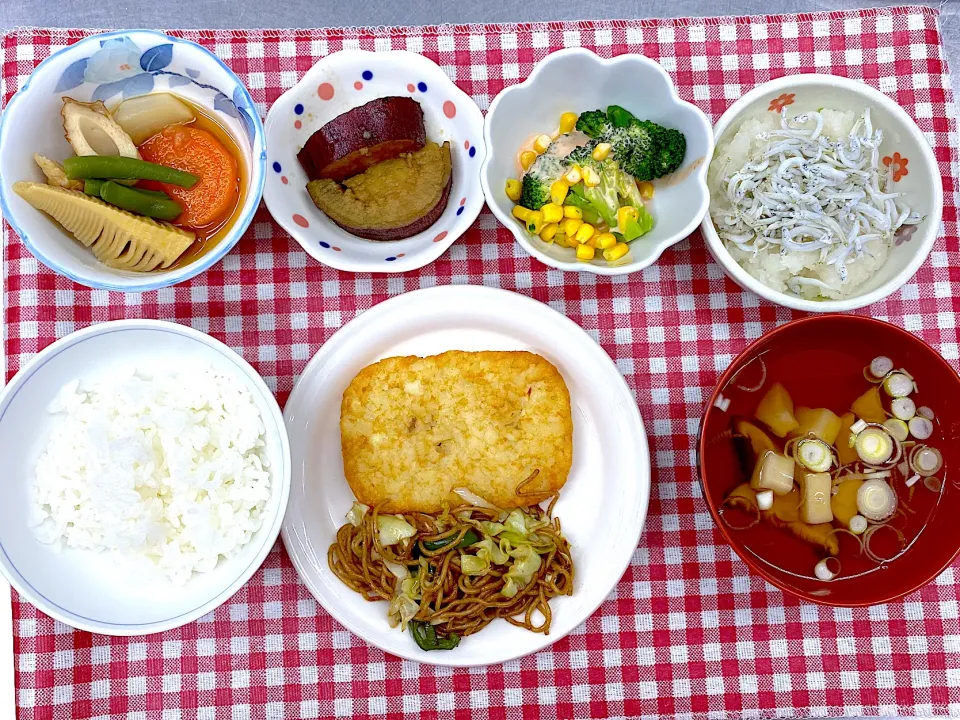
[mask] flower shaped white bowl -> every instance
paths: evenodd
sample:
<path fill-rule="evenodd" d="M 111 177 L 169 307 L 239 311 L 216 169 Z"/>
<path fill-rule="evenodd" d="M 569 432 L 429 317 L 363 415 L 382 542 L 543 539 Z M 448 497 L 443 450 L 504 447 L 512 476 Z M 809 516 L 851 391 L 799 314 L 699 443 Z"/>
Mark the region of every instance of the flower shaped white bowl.
<path fill-rule="evenodd" d="M 491 103 L 483 130 L 488 153 L 480 175 L 487 204 L 525 250 L 544 263 L 558 269 L 617 275 L 639 271 L 655 262 L 666 249 L 688 236 L 697 227 L 707 210 L 709 200 L 706 179 L 707 163 L 713 152 L 713 139 L 709 120 L 698 108 L 680 99 L 668 74 L 655 62 L 641 55 L 627 54 L 604 60 L 586 49 L 574 48 L 554 52 L 539 63 L 525 82 L 505 89 Z M 504 193 L 505 180 L 518 177 L 517 156 L 520 148 L 533 135 L 555 131 L 561 113 L 603 109 L 612 104 L 621 105 L 639 117 L 681 130 L 686 136 L 687 148 L 683 164 L 677 172 L 655 182 L 656 194 L 649 207 L 656 221 L 653 231 L 630 244 L 630 253 L 615 264 L 609 264 L 599 255 L 590 263 L 577 261 L 572 249 L 544 242 L 538 237 L 529 235 L 511 214 L 514 204 Z"/>
<path fill-rule="evenodd" d="M 892 157 L 897 152 L 904 159 L 907 171 L 896 183 L 911 208 L 926 216 L 924 221 L 898 236 L 885 264 L 854 296 L 840 300 L 809 300 L 770 288 L 749 273 L 734 260 L 720 238 L 709 214 L 704 219 L 701 227 L 708 249 L 729 277 L 742 287 L 775 304 L 808 312 L 846 312 L 866 306 L 890 296 L 909 281 L 928 256 L 939 232 L 943 200 L 938 165 L 931 149 L 917 125 L 897 103 L 877 90 L 859 81 L 833 75 L 808 74 L 781 77 L 758 86 L 739 99 L 721 117 L 713 129 L 718 146 L 734 134 L 746 119 L 765 113 L 787 100 L 788 114 L 819 108 L 859 112 L 870 106 L 873 126 L 884 130 L 884 139 L 879 149 L 882 157 Z"/>
<path fill-rule="evenodd" d="M 0 569 L 17 591 L 43 612 L 73 627 L 110 635 L 127 636 L 159 632 L 184 625 L 215 609 L 243 586 L 260 566 L 279 535 L 290 489 L 291 459 L 286 429 L 276 399 L 253 368 L 228 347 L 195 329 L 168 322 L 145 320 L 126 320 L 98 324 L 64 337 L 39 353 L 15 375 L 0 394 L 0 451 L 7 460 L 0 506 Z M 113 557 L 87 550 L 65 549 L 59 552 L 40 542 L 28 523 L 32 501 L 28 491 L 35 478 L 36 462 L 53 433 L 52 415 L 46 410 L 64 385 L 75 379 L 104 378 L 121 371 L 165 372 L 195 367 L 212 369 L 231 375 L 248 388 L 260 412 L 265 434 L 265 452 L 272 469 L 271 494 L 264 509 L 262 525 L 235 557 L 221 560 L 211 572 L 197 573 L 182 587 L 174 585 L 146 561 Z"/>
<path fill-rule="evenodd" d="M 317 261 L 337 269 L 358 272 L 402 272 L 417 269 L 437 259 L 473 223 L 485 203 L 479 181 L 479 168 L 484 159 L 483 115 L 472 99 L 459 89 L 433 61 L 408 51 L 373 52 L 358 50 L 342 50 L 323 58 L 271 106 L 265 123 L 270 155 L 264 199 L 275 220 Z M 410 96 L 423 108 L 427 139 L 439 143 L 450 141 L 453 158 L 453 184 L 445 212 L 432 226 L 412 237 L 397 241 L 372 241 L 354 236 L 334 224 L 313 203 L 306 189 L 307 177 L 296 156 L 311 135 L 329 121 L 355 107 L 384 96 Z"/>
<path fill-rule="evenodd" d="M 262 123 L 249 93 L 233 72 L 218 58 L 200 45 L 150 30 L 133 30 L 90 36 L 58 52 L 40 64 L 4 110 L 0 123 L 0 205 L 6 218 L 32 254 L 50 269 L 90 288 L 138 292 L 152 290 L 182 282 L 213 266 L 237 243 L 252 220 L 262 194 L 266 155 Z M 217 245 L 197 260 L 182 267 L 144 274 L 107 268 L 48 216 L 12 192 L 12 184 L 21 180 L 43 181 L 43 175 L 31 156 L 36 152 L 59 161 L 73 154 L 61 126 L 61 97 L 68 96 L 80 101 L 104 100 L 109 107 L 128 97 L 168 90 L 211 112 L 230 133 L 242 151 L 246 172 L 245 201 L 231 229 Z"/>

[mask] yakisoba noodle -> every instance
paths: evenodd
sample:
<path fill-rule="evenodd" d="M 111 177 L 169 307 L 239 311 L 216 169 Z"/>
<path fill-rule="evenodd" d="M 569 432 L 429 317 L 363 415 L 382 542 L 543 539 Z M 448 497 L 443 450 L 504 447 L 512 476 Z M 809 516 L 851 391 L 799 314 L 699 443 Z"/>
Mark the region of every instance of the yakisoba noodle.
<path fill-rule="evenodd" d="M 409 619 L 400 612 L 399 624 L 406 625 L 422 649 L 450 649 L 459 642 L 459 638 L 477 633 L 498 617 L 531 631 L 549 634 L 552 618 L 549 599 L 573 593 L 574 568 L 569 544 L 562 534 L 559 519 L 552 517 L 555 495 L 546 511 L 538 506 L 508 511 L 466 503 L 438 516 L 419 513 L 387 516 L 379 514 L 377 506 L 353 515 L 350 522 L 342 526 L 327 554 L 330 568 L 344 583 L 370 601 L 391 601 L 391 621 L 397 623 L 397 605 L 407 601 Z M 394 544 L 382 544 L 383 520 L 400 518 L 412 528 L 413 534 Z M 511 578 L 511 566 L 524 561 L 534 565 L 533 553 L 540 563 L 524 583 Z M 496 553 L 495 546 L 513 553 L 503 564 L 491 560 L 486 568 L 476 573 L 479 555 Z M 416 583 L 419 599 L 399 597 L 405 584 Z M 510 541 L 520 539 L 514 530 L 522 525 L 529 530 L 523 543 L 516 546 Z M 463 564 L 473 565 L 471 574 L 464 573 Z M 531 550 L 519 549 L 527 544 Z"/>

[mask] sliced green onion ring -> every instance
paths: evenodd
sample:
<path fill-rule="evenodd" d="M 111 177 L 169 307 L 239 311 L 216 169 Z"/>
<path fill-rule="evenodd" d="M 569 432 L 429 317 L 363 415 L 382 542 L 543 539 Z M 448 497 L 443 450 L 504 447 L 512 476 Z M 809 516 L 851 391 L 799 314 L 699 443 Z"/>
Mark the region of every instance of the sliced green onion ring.
<path fill-rule="evenodd" d="M 934 428 L 932 421 L 924 417 L 917 416 L 910 419 L 908 426 L 911 435 L 919 440 L 924 440 L 928 439 L 932 436 Z"/>
<path fill-rule="evenodd" d="M 808 469 L 814 472 L 828 472 L 833 464 L 833 457 L 831 449 L 826 443 L 815 437 L 801 440 L 795 445 L 794 454 L 795 460 Z"/>
<path fill-rule="evenodd" d="M 935 415 L 931 408 L 927 406 L 922 406 L 917 409 L 916 414 L 922 417 L 924 417 L 932 421 L 935 419 Z"/>
<path fill-rule="evenodd" d="M 902 451 L 899 443 L 884 426 L 876 424 L 869 424 L 857 434 L 854 445 L 860 458 L 865 464 L 882 469 L 888 465 L 894 465 L 899 462 Z"/>
<path fill-rule="evenodd" d="M 937 474 L 943 466 L 943 460 L 941 452 L 933 447 L 925 445 L 917 445 L 910 454 L 908 460 L 910 469 L 915 473 L 923 477 L 927 477 Z"/>
<path fill-rule="evenodd" d="M 839 575 L 841 568 L 840 562 L 833 556 L 823 559 L 818 562 L 814 569 L 814 574 L 817 579 L 824 581 L 830 581 Z"/>
<path fill-rule="evenodd" d="M 898 419 L 902 421 L 908 421 L 917 414 L 917 410 L 915 402 L 909 397 L 895 398 L 891 403 L 891 413 Z"/>
<path fill-rule="evenodd" d="M 878 356 L 872 360 L 870 364 L 864 369 L 864 376 L 870 381 L 874 383 L 880 383 L 894 368 L 894 363 L 889 357 L 883 356 Z"/>
<path fill-rule="evenodd" d="M 726 526 L 734 530 L 745 530 L 753 527 L 760 522 L 761 516 L 758 506 L 749 502 L 749 500 L 739 496 L 730 496 L 721 503 L 718 509 L 718 514 Z M 745 525 L 736 525 L 730 522 L 726 517 L 725 510 L 728 506 L 731 508 L 736 508 L 748 512 L 752 510 L 754 514 L 753 520 Z"/>
<path fill-rule="evenodd" d="M 872 525 L 863 535 L 864 550 L 864 554 L 873 561 L 878 564 L 882 564 L 890 561 L 900 556 L 903 552 L 905 545 L 905 538 L 903 534 L 899 529 L 888 524 Z M 870 546 L 870 542 L 875 534 L 886 527 L 897 535 L 901 545 L 901 550 L 893 556 L 888 558 L 883 558 L 873 552 Z"/>
<path fill-rule="evenodd" d="M 887 419 L 883 424 L 883 427 L 889 432 L 892 437 L 901 442 L 906 441 L 909 436 L 909 429 L 907 423 L 903 420 L 895 417 Z"/>
<path fill-rule="evenodd" d="M 932 477 L 925 477 L 923 483 L 925 488 L 935 493 L 940 493 L 942 489 L 943 485 L 941 481 L 938 478 L 930 476 Z"/>
<path fill-rule="evenodd" d="M 906 397 L 914 391 L 914 384 L 912 379 L 901 371 L 897 371 L 886 376 L 883 381 L 883 387 L 887 394 L 892 398 L 899 398 Z"/>
<path fill-rule="evenodd" d="M 859 514 L 851 517 L 851 518 L 848 524 L 849 529 L 853 534 L 859 535 L 865 532 L 868 526 L 866 518 Z M 861 546 L 861 552 L 862 550 L 862 544 Z"/>
<path fill-rule="evenodd" d="M 883 480 L 867 480 L 860 487 L 857 493 L 857 507 L 859 514 L 871 521 L 880 522 L 891 516 L 897 508 L 897 496 L 891 486 Z"/>

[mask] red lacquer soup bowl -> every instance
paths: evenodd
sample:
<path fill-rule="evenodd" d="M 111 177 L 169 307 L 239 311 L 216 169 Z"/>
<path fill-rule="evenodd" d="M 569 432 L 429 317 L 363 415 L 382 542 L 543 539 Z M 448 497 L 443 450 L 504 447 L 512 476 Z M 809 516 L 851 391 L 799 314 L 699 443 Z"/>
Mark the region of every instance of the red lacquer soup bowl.
<path fill-rule="evenodd" d="M 960 549 L 960 533 L 957 529 L 960 503 L 960 376 L 937 352 L 909 332 L 884 322 L 859 316 L 825 315 L 796 320 L 767 333 L 737 357 L 720 379 L 702 418 L 698 449 L 700 478 L 707 504 L 721 534 L 748 566 L 775 586 L 806 601 L 835 606 L 871 606 L 903 597 L 930 582 L 951 564 Z M 752 418 L 762 396 L 775 381 L 784 384 L 796 406 L 825 407 L 840 415 L 848 410 L 854 399 L 871 387 L 863 373 L 864 367 L 879 354 L 892 358 L 896 368 L 905 368 L 916 378 L 915 404 L 929 407 L 935 413 L 934 433 L 925 443 L 942 451 L 943 468 L 938 474 L 941 490 L 919 483 L 907 490 L 903 477 L 896 474 L 889 481 L 899 497 L 902 540 L 887 530 L 886 541 L 898 544 L 894 550 L 875 554 L 894 559 L 878 565 L 862 555 L 853 537 L 840 533 L 842 570 L 834 580 L 824 581 L 814 578 L 814 565 L 825 553 L 785 531 L 763 521 L 745 530 L 732 529 L 721 516 L 720 507 L 732 489 L 749 479 L 749 465 L 733 430 L 737 418 Z"/>

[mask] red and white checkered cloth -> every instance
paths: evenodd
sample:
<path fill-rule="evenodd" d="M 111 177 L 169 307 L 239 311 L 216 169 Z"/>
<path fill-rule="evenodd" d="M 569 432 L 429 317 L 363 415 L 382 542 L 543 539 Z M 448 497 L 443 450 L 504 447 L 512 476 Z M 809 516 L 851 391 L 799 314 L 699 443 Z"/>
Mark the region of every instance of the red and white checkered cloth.
<path fill-rule="evenodd" d="M 634 391 L 649 431 L 654 468 L 650 517 L 632 564 L 610 598 L 581 628 L 538 655 L 486 669 L 452 670 L 407 663 L 372 648 L 332 620 L 301 585 L 279 542 L 255 577 L 231 601 L 194 624 L 161 635 L 121 640 L 71 630 L 14 596 L 17 701 L 21 718 L 260 718 L 331 717 L 456 718 L 662 716 L 718 718 L 960 713 L 960 579 L 957 566 L 906 600 L 867 610 L 834 609 L 802 604 L 755 577 L 721 540 L 703 503 L 693 467 L 695 435 L 704 399 L 731 358 L 753 338 L 794 316 L 738 289 L 711 260 L 698 233 L 675 247 L 642 274 L 611 279 L 550 270 L 525 254 L 488 211 L 441 259 L 418 272 L 389 276 L 340 273 L 310 260 L 261 208 L 247 236 L 223 262 L 193 281 L 158 292 L 127 296 L 78 287 L 39 266 L 8 227 L 5 236 L 6 355 L 10 374 L 52 340 L 96 321 L 138 317 L 172 319 L 209 333 L 241 352 L 285 401 L 299 370 L 335 330 L 362 311 L 394 294 L 442 283 L 484 283 L 529 295 L 572 317 L 608 350 Z M 862 79 L 894 97 L 918 122 L 935 151 L 945 186 L 944 230 L 929 260 L 903 291 L 863 312 L 906 326 L 956 362 L 960 248 L 957 232 L 957 130 L 936 12 L 918 7 L 798 16 L 350 30 L 178 32 L 212 49 L 245 80 L 262 112 L 320 57 L 345 47 L 414 50 L 436 61 L 484 109 L 500 89 L 527 76 L 540 58 L 563 46 L 584 45 L 605 56 L 637 51 L 659 61 L 673 77 L 682 95 L 716 118 L 732 101 L 758 83 L 787 73 L 828 72 Z M 3 39 L 3 98 L 8 100 L 42 59 L 86 34 L 79 31 L 19 30 Z"/>

